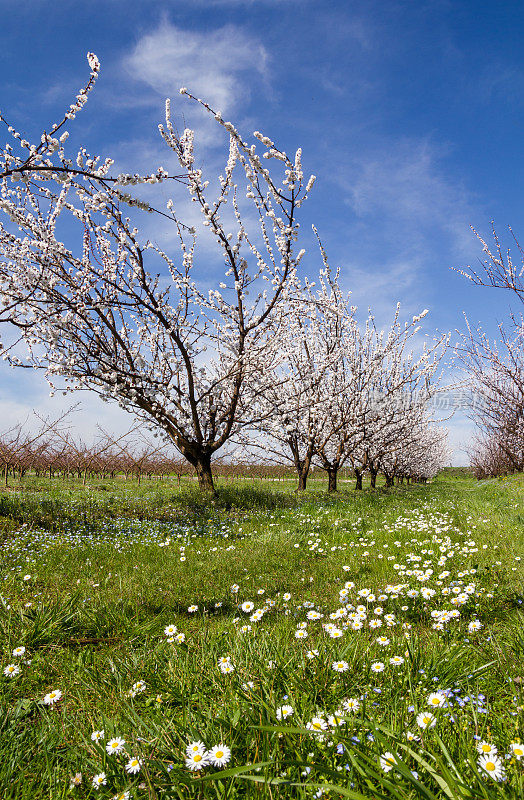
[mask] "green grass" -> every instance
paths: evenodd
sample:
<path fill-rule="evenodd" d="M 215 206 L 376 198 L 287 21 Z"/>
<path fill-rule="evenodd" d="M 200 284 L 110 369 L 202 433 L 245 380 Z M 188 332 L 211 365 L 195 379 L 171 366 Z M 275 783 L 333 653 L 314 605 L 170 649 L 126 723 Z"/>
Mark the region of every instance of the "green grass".
<path fill-rule="evenodd" d="M 510 744 L 523 741 L 524 629 L 524 481 L 521 477 L 477 483 L 465 473 L 445 473 L 431 485 L 354 492 L 346 482 L 337 497 L 328 496 L 321 481 L 310 481 L 311 491 L 297 496 L 292 481 L 220 482 L 218 498 L 201 497 L 191 481 L 144 481 L 141 486 L 117 480 L 88 484 L 30 479 L 0 496 L 1 583 L 0 588 L 0 797 L 15 800 L 128 796 L 132 798 L 346 797 L 467 799 L 524 796 L 524 761 L 510 755 Z M 192 741 L 203 741 L 208 749 L 222 742 L 232 750 L 228 765 L 192 771 L 185 764 L 185 748 Z M 506 779 L 497 781 L 478 765 L 476 744 L 483 740 L 497 746 Z M 446 691 L 449 705 L 432 709 L 437 723 L 423 730 L 415 718 L 427 709 L 430 692 Z M 435 630 L 433 612 L 459 609 L 459 615 Z M 126 753 L 107 755 L 105 746 L 111 737 L 123 737 Z M 258 622 L 239 608 L 245 600 L 266 611 Z M 170 642 L 163 629 L 173 623 L 186 639 Z M 134 755 L 142 761 L 138 774 L 128 774 L 124 767 Z M 367 607 L 361 628 L 351 615 L 359 604 Z M 388 751 L 397 763 L 385 772 L 379 760 Z M 45 695 L 59 689 L 63 697 L 53 705 L 44 704 Z M 279 721 L 276 709 L 289 703 L 294 714 Z M 348 697 L 360 702 L 356 714 L 342 708 Z M 328 728 L 319 734 L 307 727 L 316 717 Z M 222 674 L 218 662 L 228 656 L 234 670 Z M 106 783 L 96 790 L 91 779 L 104 771 Z M 332 624 L 343 634 L 333 639 L 322 625 Z M 2 672 L 11 663 L 20 669 L 12 678 Z M 364 588 L 376 596 L 371 602 L 357 595 Z M 467 625 L 477 618 L 483 627 L 470 633 Z M 82 772 L 82 784 L 71 788 L 71 777 Z M 104 739 L 92 741 L 91 732 L 104 729 Z M 306 619 L 312 609 L 323 615 L 318 621 Z M 331 621 L 330 614 L 345 607 L 344 615 Z M 342 661 L 347 670 L 336 672 L 332 664 Z M 22 657 L 13 656 L 15 647 L 26 647 Z M 382 673 L 371 670 L 376 662 L 385 664 Z M 369 628 L 371 619 L 382 620 L 380 628 Z M 306 639 L 295 637 L 305 622 Z M 430 570 L 420 582 L 416 570 Z"/>

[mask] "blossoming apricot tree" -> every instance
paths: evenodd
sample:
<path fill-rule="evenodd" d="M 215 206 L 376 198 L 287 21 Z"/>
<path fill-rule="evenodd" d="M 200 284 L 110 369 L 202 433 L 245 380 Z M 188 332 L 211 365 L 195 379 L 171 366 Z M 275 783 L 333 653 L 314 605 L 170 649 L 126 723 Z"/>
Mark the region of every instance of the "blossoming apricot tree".
<path fill-rule="evenodd" d="M 466 317 L 466 331 L 461 334 L 461 340 L 457 347 L 457 352 L 466 372 L 472 395 L 475 401 L 470 413 L 480 432 L 470 449 L 471 463 L 478 478 L 524 470 L 524 319 L 521 313 L 509 313 L 509 324 L 500 324 L 498 342 L 490 338 L 480 326 L 473 328 Z M 480 270 L 458 270 L 476 285 L 509 290 L 520 302 L 524 304 L 524 252 L 513 232 L 514 245 L 520 256 L 521 264 L 517 263 L 509 249 L 504 251 L 501 240 L 493 228 L 494 245 L 490 246 L 480 235 L 476 235 L 482 245 L 484 255 Z"/>
<path fill-rule="evenodd" d="M 90 53 L 91 79 L 51 135 L 43 134 L 40 143 L 31 144 L 10 128 L 10 132 L 24 153 L 17 155 L 8 143 L 1 154 L 0 237 L 0 320 L 14 325 L 27 348 L 27 357 L 21 358 L 13 345 L 3 347 L 3 356 L 13 365 L 43 369 L 53 389 L 59 377 L 69 390 L 89 388 L 105 399 L 111 398 L 168 437 L 197 471 L 200 488 L 214 491 L 210 459 L 240 429 L 254 423 L 255 396 L 263 391 L 280 355 L 279 338 L 285 324 L 286 302 L 296 282 L 297 267 L 305 251 L 295 252 L 298 233 L 297 213 L 315 180 L 304 181 L 300 148 L 292 160 L 261 132 L 253 135 L 266 150 L 260 158 L 256 143 L 247 144 L 233 125 L 202 101 L 180 90 L 212 116 L 229 138 L 229 155 L 214 199 L 195 158 L 193 130 L 176 131 L 166 100 L 166 122 L 159 127 L 163 140 L 180 165 L 183 174 L 172 177 L 161 167 L 151 176 L 124 175 L 108 178 L 113 161 L 91 156 L 82 147 L 74 162 L 65 155 L 66 125 L 82 107 L 99 71 L 98 59 Z M 171 199 L 164 214 L 176 229 L 178 252 L 169 254 L 139 233 L 128 213 L 152 210 L 149 204 L 123 192 L 122 186 L 163 181 L 176 176 L 185 186 L 215 244 L 226 274 L 218 287 L 205 291 L 195 280 L 197 235 L 195 228 L 181 222 Z M 275 176 L 264 164 L 263 158 L 281 166 L 282 174 Z M 258 224 L 247 226 L 245 217 L 255 217 Z"/>

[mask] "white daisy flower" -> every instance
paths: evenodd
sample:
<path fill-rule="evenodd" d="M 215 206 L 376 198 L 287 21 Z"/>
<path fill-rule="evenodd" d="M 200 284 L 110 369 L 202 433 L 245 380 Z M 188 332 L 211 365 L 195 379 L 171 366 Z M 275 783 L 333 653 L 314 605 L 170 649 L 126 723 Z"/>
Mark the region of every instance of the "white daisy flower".
<path fill-rule="evenodd" d="M 125 771 L 129 774 L 134 774 L 138 773 L 142 765 L 142 763 L 140 759 L 136 757 L 131 757 L 125 767 Z"/>
<path fill-rule="evenodd" d="M 395 766 L 397 762 L 396 757 L 389 751 L 385 753 L 380 757 L 380 765 L 384 772 L 388 772 Z"/>
<path fill-rule="evenodd" d="M 360 703 L 358 699 L 354 698 L 350 698 L 343 701 L 342 705 L 344 710 L 350 713 L 356 713 L 360 707 Z"/>
<path fill-rule="evenodd" d="M 436 723 L 436 719 L 434 715 L 429 712 L 421 712 L 416 716 L 416 721 L 419 727 L 423 729 L 435 727 L 434 726 Z"/>
<path fill-rule="evenodd" d="M 46 694 L 43 700 L 44 704 L 49 705 L 53 705 L 61 699 L 62 695 L 61 690 L 54 690 L 47 694 Z"/>
<path fill-rule="evenodd" d="M 276 709 L 276 718 L 279 720 L 285 719 L 284 720 L 293 715 L 294 709 L 289 705 L 284 705 Z"/>
<path fill-rule="evenodd" d="M 208 759 L 210 763 L 214 766 L 218 767 L 222 767 L 226 765 L 230 760 L 231 756 L 231 749 L 222 743 L 218 745 L 211 748 L 208 753 Z"/>
<path fill-rule="evenodd" d="M 98 741 L 104 738 L 105 733 L 103 729 L 102 730 L 94 731 L 91 734 L 91 740 L 94 741 Z"/>
<path fill-rule="evenodd" d="M 188 755 L 185 761 L 187 767 L 192 771 L 198 771 L 204 768 L 208 763 L 207 758 L 207 754 L 202 754 L 199 752 L 195 752 L 190 755 Z"/>
<path fill-rule="evenodd" d="M 306 728 L 313 731 L 317 732 L 321 732 L 327 730 L 328 726 L 326 721 L 320 717 L 314 717 L 311 721 L 307 723 Z"/>
<path fill-rule="evenodd" d="M 6 677 L 13 677 L 17 676 L 20 672 L 20 668 L 18 665 L 14 664 L 9 664 L 4 668 L 3 672 Z"/>
<path fill-rule="evenodd" d="M 105 772 L 101 772 L 93 777 L 92 784 L 93 788 L 98 789 L 102 786 L 107 785 L 107 780 Z"/>
<path fill-rule="evenodd" d="M 308 611 L 307 615 L 307 619 L 312 620 L 317 620 L 322 618 L 323 616 L 321 613 L 313 609 L 313 610 Z"/>
<path fill-rule="evenodd" d="M 505 777 L 505 771 L 501 759 L 496 755 L 480 755 L 477 763 L 478 763 L 479 768 L 489 775 L 494 781 L 502 781 Z"/>
<path fill-rule="evenodd" d="M 427 704 L 431 707 L 445 707 L 447 704 L 447 699 L 445 695 L 441 692 L 435 692 L 437 693 L 432 693 L 428 696 L 427 700 Z"/>
<path fill-rule="evenodd" d="M 109 740 L 106 746 L 106 750 L 108 754 L 116 754 L 121 753 L 124 749 L 126 743 L 124 739 L 119 737 L 116 737 Z"/>
<path fill-rule="evenodd" d="M 201 755 L 205 755 L 206 751 L 205 744 L 201 741 L 195 741 L 186 746 L 186 751 L 187 757 L 197 753 Z"/>
<path fill-rule="evenodd" d="M 394 666 L 399 666 L 403 664 L 404 662 L 404 658 L 398 655 L 391 658 L 390 657 L 389 663 Z"/>
<path fill-rule="evenodd" d="M 496 755 L 498 751 L 496 746 L 492 744 L 485 741 L 481 741 L 476 744 L 476 748 L 478 752 L 482 755 Z"/>
<path fill-rule="evenodd" d="M 121 792 L 120 792 L 113 796 L 113 800 L 130 800 L 130 792 L 129 790 L 125 790 Z"/>

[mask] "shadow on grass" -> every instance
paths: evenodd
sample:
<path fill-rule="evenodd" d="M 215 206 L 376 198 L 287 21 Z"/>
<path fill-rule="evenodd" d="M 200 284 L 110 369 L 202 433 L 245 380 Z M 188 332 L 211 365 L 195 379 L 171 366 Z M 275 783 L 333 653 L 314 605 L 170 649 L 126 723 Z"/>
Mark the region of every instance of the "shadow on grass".
<path fill-rule="evenodd" d="M 302 508 L 308 506 L 336 507 L 346 504 L 372 506 L 392 494 L 404 495 L 408 492 L 416 494 L 417 486 L 387 488 L 383 486 L 355 491 L 353 486 L 344 487 L 334 494 L 328 494 L 324 488 L 298 492 L 290 487 L 270 486 L 259 483 L 219 484 L 216 495 L 201 492 L 197 485 L 183 486 L 174 491 L 172 486 L 144 494 L 140 491 L 120 497 L 104 491 L 97 495 L 98 486 L 88 486 L 73 490 L 68 489 L 67 495 L 49 496 L 58 489 L 43 485 L 31 493 L 0 495 L 0 531 L 8 532 L 12 525 L 26 524 L 54 532 L 78 526 L 96 531 L 100 519 L 129 517 L 139 519 L 173 520 L 173 510 L 178 514 L 205 519 L 222 515 L 229 518 L 248 513 Z"/>

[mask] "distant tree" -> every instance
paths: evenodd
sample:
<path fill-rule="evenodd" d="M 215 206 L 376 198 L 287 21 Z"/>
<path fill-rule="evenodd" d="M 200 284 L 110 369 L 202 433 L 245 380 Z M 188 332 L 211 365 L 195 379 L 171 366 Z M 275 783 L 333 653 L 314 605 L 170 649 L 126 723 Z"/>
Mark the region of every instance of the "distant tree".
<path fill-rule="evenodd" d="M 271 380 L 259 395 L 260 423 L 255 427 L 262 437 L 259 442 L 252 441 L 251 445 L 279 463 L 286 462 L 293 466 L 298 478 L 297 491 L 305 491 L 314 456 L 322 450 L 333 433 L 333 425 L 340 424 L 330 412 L 331 405 L 338 403 L 345 390 L 344 385 L 337 379 L 341 377 L 340 365 L 343 361 L 343 342 L 352 319 L 352 308 L 338 285 L 338 275 L 333 277 L 327 267 L 319 272 L 318 288 L 307 282 L 288 303 L 289 308 L 285 327 L 282 357 L 274 369 Z"/>

